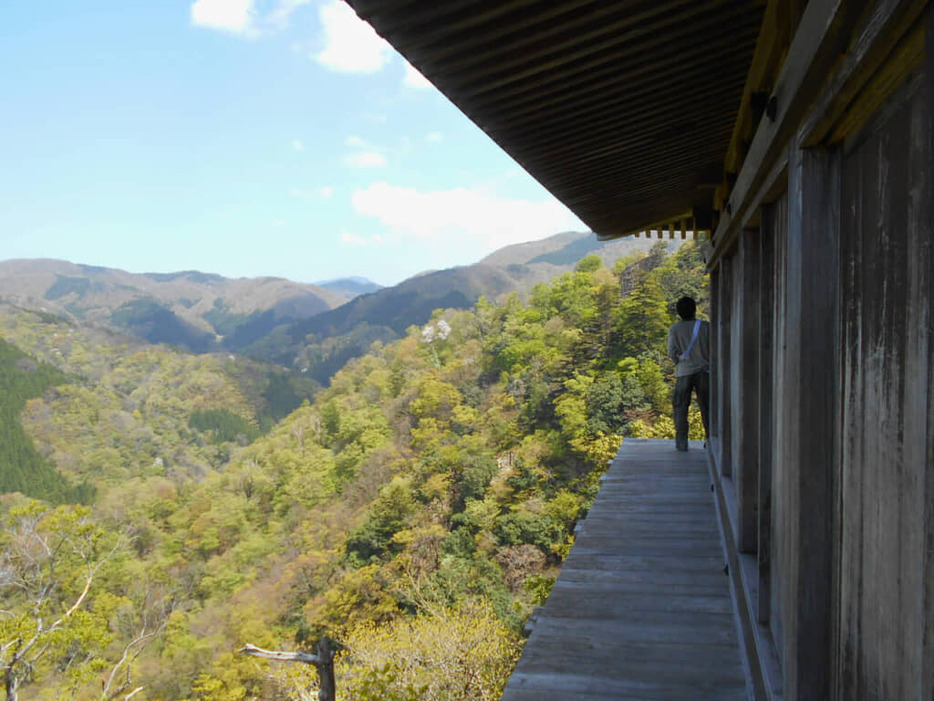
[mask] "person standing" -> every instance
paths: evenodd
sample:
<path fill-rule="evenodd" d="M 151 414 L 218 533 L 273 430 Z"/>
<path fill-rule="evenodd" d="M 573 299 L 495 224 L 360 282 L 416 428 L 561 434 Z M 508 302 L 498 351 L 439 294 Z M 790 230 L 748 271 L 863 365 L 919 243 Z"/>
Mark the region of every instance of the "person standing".
<path fill-rule="evenodd" d="M 693 298 L 686 296 L 678 300 L 676 307 L 681 320 L 670 327 L 667 347 L 668 355 L 676 365 L 676 380 L 673 398 L 673 413 L 676 435 L 676 449 L 680 451 L 688 451 L 688 413 L 692 392 L 696 393 L 697 402 L 700 409 L 705 432 L 705 439 L 709 436 L 708 419 L 709 396 L 710 344 L 709 322 L 696 319 L 696 304 Z"/>

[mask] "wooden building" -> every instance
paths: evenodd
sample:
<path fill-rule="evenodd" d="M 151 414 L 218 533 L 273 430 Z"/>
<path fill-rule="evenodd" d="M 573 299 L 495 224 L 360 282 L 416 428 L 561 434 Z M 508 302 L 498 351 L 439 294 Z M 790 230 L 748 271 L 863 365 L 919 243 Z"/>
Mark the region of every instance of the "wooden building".
<path fill-rule="evenodd" d="M 934 699 L 934 249 L 932 197 L 934 186 L 934 4 L 918 0 L 348 0 L 355 10 L 538 180 L 604 238 L 657 230 L 670 237 L 709 231 L 715 357 L 710 457 L 713 461 L 753 686 L 762 699 Z"/>

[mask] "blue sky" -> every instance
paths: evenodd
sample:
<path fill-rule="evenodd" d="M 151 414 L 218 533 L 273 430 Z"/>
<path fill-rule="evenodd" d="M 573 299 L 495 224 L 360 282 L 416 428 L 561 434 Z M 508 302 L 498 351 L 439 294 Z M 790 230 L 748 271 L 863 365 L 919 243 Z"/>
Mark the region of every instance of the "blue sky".
<path fill-rule="evenodd" d="M 0 259 L 50 257 L 141 272 L 197 269 L 235 277 L 273 275 L 306 282 L 360 274 L 389 285 L 420 271 L 470 263 L 501 246 L 585 227 L 507 156 L 339 0 L 161 0 L 157 2 L 102 0 L 3 3 L 0 19 Z"/>

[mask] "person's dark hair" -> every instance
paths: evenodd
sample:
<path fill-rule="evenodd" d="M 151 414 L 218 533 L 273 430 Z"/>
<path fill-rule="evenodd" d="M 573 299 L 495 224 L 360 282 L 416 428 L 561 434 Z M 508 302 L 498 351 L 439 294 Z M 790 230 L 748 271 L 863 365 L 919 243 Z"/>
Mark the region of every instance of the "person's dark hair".
<path fill-rule="evenodd" d="M 676 307 L 678 315 L 684 320 L 692 320 L 695 318 L 696 310 L 696 304 L 693 298 L 688 296 L 684 296 L 677 301 Z"/>

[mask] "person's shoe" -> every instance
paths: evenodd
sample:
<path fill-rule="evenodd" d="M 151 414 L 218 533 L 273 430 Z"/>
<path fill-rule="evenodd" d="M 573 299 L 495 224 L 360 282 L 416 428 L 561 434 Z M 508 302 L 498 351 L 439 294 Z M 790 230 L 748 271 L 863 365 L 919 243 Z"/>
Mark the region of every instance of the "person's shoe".
<path fill-rule="evenodd" d="M 676 437 L 676 449 L 681 452 L 687 452 L 689 447 L 687 438 Z"/>

